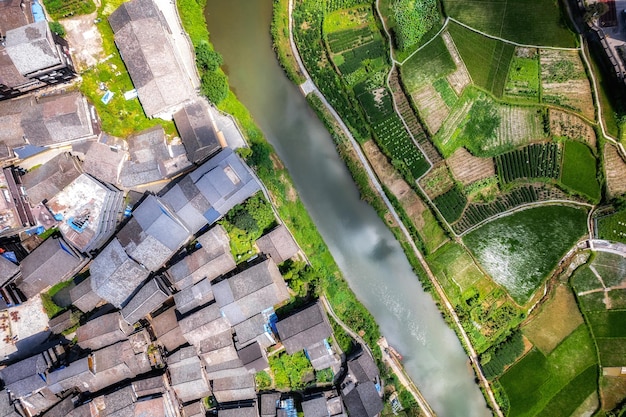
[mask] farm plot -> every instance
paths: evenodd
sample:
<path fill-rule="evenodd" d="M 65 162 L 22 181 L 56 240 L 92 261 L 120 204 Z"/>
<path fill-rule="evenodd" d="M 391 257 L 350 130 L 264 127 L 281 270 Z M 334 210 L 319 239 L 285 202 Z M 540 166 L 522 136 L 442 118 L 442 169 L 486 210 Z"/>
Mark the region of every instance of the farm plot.
<path fill-rule="evenodd" d="M 430 199 L 433 199 L 445 193 L 453 187 L 454 187 L 454 182 L 450 174 L 450 172 L 445 162 L 444 162 L 434 167 L 425 175 L 419 180 L 419 184 Z"/>
<path fill-rule="evenodd" d="M 426 84 L 430 84 L 435 80 L 451 73 L 456 70 L 456 66 L 441 36 L 439 36 L 417 52 L 401 66 L 401 75 L 409 93 L 413 93 L 417 89 Z"/>
<path fill-rule="evenodd" d="M 607 143 L 604 146 L 604 161 L 605 175 L 607 183 L 608 193 L 610 197 L 614 197 L 626 193 L 626 164 L 620 155 L 616 147 L 611 144 Z"/>
<path fill-rule="evenodd" d="M 593 262 L 593 265 L 599 275 L 601 276 L 604 283 L 607 287 L 624 287 L 626 276 L 626 258 L 615 254 L 603 252 L 598 252 Z"/>
<path fill-rule="evenodd" d="M 593 342 L 584 323 L 576 329 L 555 348 L 549 355 L 545 355 L 535 348 L 508 370 L 499 380 L 505 391 L 509 401 L 509 417 L 533 416 L 539 415 L 552 417 L 569 416 L 597 389 L 597 362 Z"/>
<path fill-rule="evenodd" d="M 623 325 L 626 323 L 626 311 L 622 310 L 620 311 L 613 310 L 611 311 L 595 311 L 587 313 L 587 320 L 591 327 L 594 337 L 599 338 L 622 338 L 626 337 L 626 326 Z M 626 363 L 626 357 L 623 362 Z"/>
<path fill-rule="evenodd" d="M 586 210 L 563 206 L 545 206 L 524 210 L 492 221 L 465 235 L 463 239 L 483 268 L 497 283 L 505 287 L 518 304 L 523 305 L 553 269 L 561 258 L 586 231 Z"/>
<path fill-rule="evenodd" d="M 475 84 L 491 92 L 497 97 L 502 97 L 507 78 L 510 62 L 515 51 L 515 46 L 489 38 L 468 29 L 455 23 L 451 22 L 448 29 L 453 39 L 461 58 L 464 62 L 471 77 Z"/>
<path fill-rule="evenodd" d="M 441 214 L 448 223 L 452 223 L 459 219 L 467 203 L 467 198 L 458 187 L 454 187 L 443 194 L 435 198 L 433 202 Z"/>
<path fill-rule="evenodd" d="M 527 48 L 517 47 L 513 58 L 510 64 L 505 90 L 505 95 L 512 98 L 528 100 L 538 102 L 539 100 L 539 59 L 537 50 L 533 48 Z"/>
<path fill-rule="evenodd" d="M 538 143 L 513 151 L 499 155 L 495 159 L 499 178 L 502 183 L 506 184 L 519 179 L 542 178 L 547 178 L 558 179 L 560 175 L 561 156 L 559 150 L 559 145 L 555 143 Z"/>
<path fill-rule="evenodd" d="M 577 51 L 547 50 L 542 48 L 540 55 L 542 90 L 542 98 L 544 102 L 557 105 L 577 111 L 581 113 L 592 121 L 595 113 L 590 84 L 586 76 L 582 62 Z"/>
<path fill-rule="evenodd" d="M 329 1 L 327 1 L 328 10 L 324 17 L 323 26 L 323 31 L 328 35 L 333 34 L 336 32 L 343 32 L 351 29 L 360 28 L 372 21 L 371 19 L 370 7 L 354 7 L 359 5 L 357 4 L 345 7 L 332 8 Z M 350 2 L 354 3 L 368 3 L 362 0 L 358 0 Z"/>
<path fill-rule="evenodd" d="M 600 239 L 608 240 L 618 242 L 626 243 L 626 210 L 621 210 L 614 213 L 597 218 L 597 234 Z"/>
<path fill-rule="evenodd" d="M 593 128 L 579 117 L 570 113 L 551 108 L 549 110 L 550 132 L 552 136 L 584 141 L 592 148 L 596 148 L 596 135 Z"/>
<path fill-rule="evenodd" d="M 569 47 L 575 47 L 575 38 L 573 33 L 568 30 L 561 13 L 559 3 L 549 0 L 535 0 L 530 8 L 527 1 L 521 0 L 499 0 L 487 2 L 480 0 L 443 0 L 445 8 L 448 15 L 474 28 L 489 34 L 522 44 L 533 45 Z"/>
<path fill-rule="evenodd" d="M 477 181 L 478 181 L 495 176 L 495 170 L 493 158 L 480 158 L 474 156 L 464 148 L 460 147 L 448 158 L 447 162 L 454 178 L 459 181 L 464 185 L 468 185 Z"/>
<path fill-rule="evenodd" d="M 522 145 L 534 140 L 543 139 L 545 136 L 543 129 L 542 116 L 540 110 L 535 108 L 507 106 L 500 105 L 498 111 L 501 122 L 496 132 L 497 139 L 484 148 L 487 149 L 505 149 Z"/>
<path fill-rule="evenodd" d="M 471 79 L 469 73 L 465 64 L 461 58 L 457 48 L 449 32 L 446 31 L 441 35 L 455 64 L 456 70 L 447 76 L 446 78 L 450 85 L 454 90 L 458 97 L 461 95 L 465 87 L 471 83 Z"/>
<path fill-rule="evenodd" d="M 435 134 L 439 130 L 443 123 L 450 113 L 450 109 L 441 96 L 431 84 L 426 84 L 416 88 L 411 96 L 418 110 L 420 116 L 431 134 Z"/>
<path fill-rule="evenodd" d="M 600 186 L 597 177 L 596 159 L 589 148 L 585 143 L 574 141 L 566 141 L 564 145 L 563 158 L 563 166 L 561 180 L 562 184 L 575 192 L 587 196 L 592 202 L 599 202 L 601 194 Z"/>
<path fill-rule="evenodd" d="M 541 306 L 540 311 L 532 317 L 529 321 L 525 323 L 522 330 L 524 334 L 544 355 L 547 355 L 555 349 L 559 343 L 581 325 L 584 321 L 572 292 L 568 286 L 562 284 L 555 288 L 554 292 L 549 300 Z"/>

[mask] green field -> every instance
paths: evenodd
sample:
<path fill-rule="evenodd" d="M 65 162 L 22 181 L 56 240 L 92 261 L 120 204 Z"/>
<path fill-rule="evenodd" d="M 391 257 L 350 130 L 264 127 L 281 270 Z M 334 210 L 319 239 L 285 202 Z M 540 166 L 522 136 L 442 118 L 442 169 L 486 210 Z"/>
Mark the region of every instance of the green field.
<path fill-rule="evenodd" d="M 609 240 L 619 242 L 626 243 L 626 208 L 609 215 L 598 218 L 598 228 L 597 232 L 600 239 Z"/>
<path fill-rule="evenodd" d="M 488 38 L 455 23 L 449 23 L 448 30 L 453 38 L 459 52 L 475 84 L 491 92 L 497 97 L 502 97 L 506 83 L 510 63 L 515 51 L 515 46 L 503 42 Z"/>
<path fill-rule="evenodd" d="M 539 88 L 540 82 L 539 61 L 538 56 L 536 53 L 534 58 L 526 57 L 522 57 L 514 56 L 510 64 L 508 76 L 505 88 L 505 96 L 513 98 L 518 98 L 538 102 L 539 100 Z"/>
<path fill-rule="evenodd" d="M 562 17 L 558 2 L 554 0 L 536 0 L 531 3 L 523 0 L 497 0 L 493 1 L 475 0 L 443 0 L 444 7 L 448 15 L 457 19 L 465 24 L 483 32 L 522 44 L 546 46 L 576 47 L 574 34 L 568 29 Z"/>
<path fill-rule="evenodd" d="M 564 143 L 563 166 L 561 178 L 563 185 L 576 192 L 586 196 L 594 202 L 600 201 L 601 189 L 597 177 L 596 160 L 589 147 L 584 142 L 568 141 Z"/>
<path fill-rule="evenodd" d="M 541 415 L 553 417 L 568 416 L 597 388 L 597 360 L 592 340 L 585 325 L 581 325 L 554 350 L 546 356 L 536 349 L 531 350 L 526 356 L 510 368 L 499 380 L 507 395 L 510 406 L 508 417 L 527 417 Z"/>
<path fill-rule="evenodd" d="M 601 365 L 605 367 L 619 367 L 626 366 L 626 338 L 596 338 L 596 343 L 598 347 L 598 351 Z"/>
<path fill-rule="evenodd" d="M 612 310 L 610 311 L 600 311 L 588 312 L 586 316 L 589 324 L 591 327 L 594 337 L 599 338 L 626 338 L 626 310 L 618 311 Z"/>
<path fill-rule="evenodd" d="M 518 304 L 524 304 L 556 265 L 561 258 L 586 231 L 586 210 L 563 206 L 546 206 L 524 210 L 493 221 L 469 233 L 462 239 L 474 254 L 485 270 L 498 283 L 505 287 Z"/>
<path fill-rule="evenodd" d="M 433 86 L 442 98 L 448 107 L 452 107 L 456 102 L 458 98 L 455 92 L 450 85 L 448 81 L 444 78 L 440 78 L 433 82 Z"/>
<path fill-rule="evenodd" d="M 424 84 L 431 83 L 437 79 L 446 75 L 456 70 L 456 66 L 441 36 L 440 35 L 416 53 L 401 66 L 401 76 L 410 94 Z"/>
<path fill-rule="evenodd" d="M 601 275 L 606 286 L 611 287 L 621 284 L 626 278 L 626 258 L 616 254 L 600 252 L 596 254 L 593 264 L 597 272 Z"/>

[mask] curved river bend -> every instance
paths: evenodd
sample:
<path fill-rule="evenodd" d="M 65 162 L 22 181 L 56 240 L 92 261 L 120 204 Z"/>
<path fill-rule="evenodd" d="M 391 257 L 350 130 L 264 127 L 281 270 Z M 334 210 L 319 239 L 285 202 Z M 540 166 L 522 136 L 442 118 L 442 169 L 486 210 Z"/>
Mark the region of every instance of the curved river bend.
<path fill-rule="evenodd" d="M 453 331 L 448 328 L 431 297 L 423 291 L 400 246 L 372 208 L 361 200 L 351 176 L 338 156 L 331 138 L 298 89 L 285 76 L 274 55 L 269 32 L 273 0 L 208 0 L 206 14 L 211 39 L 216 49 L 223 55 L 231 86 L 242 102 L 246 105 L 290 172 L 298 192 L 345 277 L 356 294 L 373 315 L 390 344 L 403 354 L 406 370 L 440 417 L 482 417 L 490 415 L 461 345 Z"/>

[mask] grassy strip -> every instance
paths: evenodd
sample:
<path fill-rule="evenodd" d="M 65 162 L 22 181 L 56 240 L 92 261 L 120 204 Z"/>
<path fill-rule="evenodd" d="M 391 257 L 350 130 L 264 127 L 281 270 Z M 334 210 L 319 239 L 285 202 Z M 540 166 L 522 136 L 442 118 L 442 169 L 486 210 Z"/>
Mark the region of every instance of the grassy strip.
<path fill-rule="evenodd" d="M 53 298 L 58 292 L 72 284 L 73 280 L 72 279 L 59 283 L 53 286 L 46 292 L 41 292 L 41 298 L 44 310 L 50 319 L 55 317 L 66 310 L 68 307 L 62 307 L 58 305 L 54 302 Z"/>
<path fill-rule="evenodd" d="M 207 42 L 209 38 L 209 34 L 204 16 L 204 8 L 206 4 L 206 0 L 176 0 L 177 9 L 182 23 L 194 46 L 196 47 L 203 42 Z"/>
<path fill-rule="evenodd" d="M 288 4 L 289 0 L 273 0 L 273 10 L 271 26 L 271 32 L 274 50 L 280 64 L 287 76 L 294 84 L 299 85 L 307 80 L 300 71 L 298 65 L 292 52 L 289 37 L 289 25 Z"/>

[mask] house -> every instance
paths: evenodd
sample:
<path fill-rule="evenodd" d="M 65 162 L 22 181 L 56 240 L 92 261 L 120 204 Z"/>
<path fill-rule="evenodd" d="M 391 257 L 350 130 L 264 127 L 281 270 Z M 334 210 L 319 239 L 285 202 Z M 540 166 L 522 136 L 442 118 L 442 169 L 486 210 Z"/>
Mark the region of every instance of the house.
<path fill-rule="evenodd" d="M 0 100 L 14 97 L 36 88 L 67 82 L 75 77 L 75 70 L 71 59 L 67 42 L 50 31 L 47 21 L 32 22 L 32 14 L 22 11 L 18 1 L 11 0 L 1 8 L 0 37 L 4 38 L 3 50 L 0 54 L 7 53 L 3 67 L 9 67 L 4 72 L 11 75 L 0 79 Z M 30 9 L 30 5 L 26 3 L 24 9 Z"/>
<path fill-rule="evenodd" d="M 72 278 L 86 263 L 86 259 L 76 251 L 62 238 L 50 237 L 23 259 L 20 265 L 21 273 L 20 277 L 16 282 L 17 286 L 27 298 L 31 298 L 38 294 L 49 287 Z"/>
<path fill-rule="evenodd" d="M 134 381 L 130 384 L 134 392 L 136 397 L 139 398 L 158 395 L 159 394 L 163 394 L 166 390 L 165 386 L 166 382 L 165 373 L 164 375 L 151 377 L 145 379 Z"/>
<path fill-rule="evenodd" d="M 205 364 L 205 368 L 209 379 L 214 379 L 226 377 L 236 376 L 247 372 L 243 365 L 233 343 L 231 331 L 225 331 L 218 334 L 208 336 L 196 347 L 199 354 Z"/>
<path fill-rule="evenodd" d="M 341 417 L 345 417 L 343 406 L 341 399 L 333 390 L 329 392 L 319 393 L 305 399 L 302 403 L 302 409 L 305 417 L 327 417 L 332 416 Z"/>
<path fill-rule="evenodd" d="M 117 234 L 117 238 L 128 255 L 134 260 L 150 271 L 155 271 L 159 269 L 191 238 L 191 234 L 181 221 L 160 198 L 150 194 L 133 212 L 131 219 Z"/>
<path fill-rule="evenodd" d="M 114 185 L 120 183 L 120 176 L 124 162 L 129 158 L 127 150 L 128 146 L 126 142 L 121 140 L 115 141 L 103 134 L 102 137 L 106 137 L 107 142 L 89 142 L 86 150 L 84 154 L 84 161 L 82 167 L 85 172 L 101 181 Z M 113 145 L 108 142 L 114 142 Z"/>
<path fill-rule="evenodd" d="M 264 349 L 276 343 L 271 329 L 269 325 L 269 316 L 274 313 L 272 309 L 256 315 L 234 326 L 233 329 L 235 333 L 235 344 L 239 350 L 240 349 L 254 341 L 258 342 Z"/>
<path fill-rule="evenodd" d="M 8 392 L 4 389 L 0 391 L 0 417 L 22 417 L 17 412 L 14 405 L 13 405 Z"/>
<path fill-rule="evenodd" d="M 49 320 L 49 329 L 53 334 L 57 334 L 59 335 L 66 330 L 72 327 L 79 322 L 77 318 L 73 318 L 72 311 L 68 309 L 64 312 Z"/>
<path fill-rule="evenodd" d="M 185 288 L 181 291 L 173 295 L 177 311 L 178 310 L 183 315 L 197 308 L 205 305 L 214 300 L 210 282 L 207 278 L 192 286 Z"/>
<path fill-rule="evenodd" d="M 236 376 L 214 379 L 212 382 L 212 391 L 215 398 L 219 403 L 224 403 L 236 401 L 240 401 L 256 399 L 255 382 L 254 375 L 249 373 L 244 373 Z"/>
<path fill-rule="evenodd" d="M 211 304 L 197 311 L 182 319 L 178 322 L 185 338 L 189 343 L 195 346 L 199 346 L 202 341 L 211 336 L 219 335 L 224 332 L 231 332 L 231 326 L 227 319 L 223 317 L 221 312 L 217 304 Z"/>
<path fill-rule="evenodd" d="M 88 349 L 94 351 L 127 339 L 129 334 L 133 332 L 134 328 L 123 320 L 119 312 L 114 312 L 94 318 L 78 328 L 76 332 L 77 344 L 83 349 Z"/>
<path fill-rule="evenodd" d="M 121 211 L 124 197 L 123 193 L 112 186 L 103 184 L 87 174 L 83 173 L 46 202 L 45 204 L 55 218 L 59 220 L 58 228 L 66 240 L 82 253 L 87 253 L 99 249 L 115 232 L 118 216 Z"/>
<path fill-rule="evenodd" d="M 320 304 L 316 303 L 298 312 L 280 320 L 275 324 L 280 338 L 289 355 L 304 349 L 307 356 L 316 370 L 321 370 L 331 367 L 336 373 L 339 369 L 340 365 L 340 361 L 337 356 L 332 350 L 326 339 L 332 336 L 332 329 L 328 321 L 327 317 Z"/>
<path fill-rule="evenodd" d="M 272 260 L 267 259 L 233 276 L 223 280 L 213 285 L 213 292 L 216 302 L 225 316 L 232 325 L 236 325 L 268 309 L 289 299 L 289 294 L 285 283 L 276 265 Z"/>
<path fill-rule="evenodd" d="M 131 386 L 124 386 L 122 388 L 105 395 L 99 396 L 94 399 L 91 407 L 92 409 L 92 415 L 98 416 L 101 415 L 121 417 L 126 416 L 133 416 L 134 414 L 135 403 L 137 399 Z"/>
<path fill-rule="evenodd" d="M 299 248 L 293 237 L 284 224 L 281 224 L 268 233 L 257 240 L 256 244 L 260 252 L 266 254 L 271 257 L 276 264 L 280 264 L 286 260 L 291 258 L 299 252 Z"/>
<path fill-rule="evenodd" d="M 83 357 L 83 358 L 76 360 L 65 367 L 53 371 L 49 373 L 47 379 L 48 387 L 54 394 L 59 394 L 67 390 L 71 390 L 78 387 L 81 390 L 85 390 L 93 384 L 95 379 L 95 371 L 93 368 L 93 362 L 90 357 Z"/>
<path fill-rule="evenodd" d="M 189 174 L 162 196 L 180 216 L 194 234 L 207 224 L 211 225 L 221 218 L 234 206 L 241 203 L 261 189 L 260 184 L 253 175 L 249 167 L 229 147 L 221 151 Z"/>
<path fill-rule="evenodd" d="M 202 402 L 203 401 L 198 401 L 185 405 L 182 409 L 182 417 L 206 417 L 206 410 Z"/>
<path fill-rule="evenodd" d="M 352 416 L 375 417 L 383 410 L 384 406 L 381 398 L 373 382 L 369 381 L 364 383 L 360 383 L 356 385 L 350 384 L 342 389 L 342 397 L 349 415 Z"/>
<path fill-rule="evenodd" d="M 48 201 L 58 194 L 75 180 L 81 176 L 82 172 L 81 166 L 79 161 L 68 153 L 61 153 L 39 167 L 26 173 L 21 179 L 28 200 L 32 206 L 35 206 L 43 201 Z"/>
<path fill-rule="evenodd" d="M 260 395 L 260 417 L 276 417 L 281 397 L 281 393 L 264 393 Z"/>
<path fill-rule="evenodd" d="M 137 351 L 129 340 L 125 340 L 92 353 L 93 367 L 96 376 L 88 387 L 90 392 L 96 392 L 104 388 L 112 386 L 127 379 L 133 379 L 140 375 L 150 372 L 152 368 L 150 360 L 145 350 Z"/>
<path fill-rule="evenodd" d="M 0 377 L 7 391 L 12 393 L 13 397 L 18 399 L 28 397 L 46 388 L 46 373 L 49 366 L 42 354 L 38 354 L 10 365 L 0 371 Z"/>
<path fill-rule="evenodd" d="M 186 101 L 195 96 L 190 79 L 185 73 L 183 67 L 178 61 L 170 39 L 170 29 L 162 14 L 151 0 L 133 0 L 123 4 L 111 14 L 108 20 L 113 30 L 117 46 L 138 94 L 138 97 L 147 116 L 171 119 L 171 114 L 175 111 Z"/>
<path fill-rule="evenodd" d="M 119 176 L 119 181 L 123 188 L 134 188 L 170 178 L 191 166 L 184 153 L 184 149 L 179 152 L 175 152 L 175 145 L 166 144 L 165 132 L 161 126 L 156 126 L 140 132 L 128 138 L 128 157 L 123 161 Z M 170 152 L 178 155 L 173 157 Z"/>
<path fill-rule="evenodd" d="M 246 403 L 242 404 L 238 403 L 230 405 L 227 404 L 223 406 L 228 407 L 232 408 L 222 408 L 218 409 L 217 414 L 218 417 L 257 417 L 259 416 L 257 407 L 256 403 Z"/>
<path fill-rule="evenodd" d="M 16 234 L 24 227 L 32 226 L 36 224 L 35 218 L 23 194 L 21 178 L 14 167 L 7 167 L 0 170 L 0 188 L 2 188 L 3 197 L 0 201 L 0 235 L 5 235 Z M 9 149 L 6 145 L 0 144 L 0 151 Z"/>
<path fill-rule="evenodd" d="M 151 313 L 161 307 L 166 300 L 170 297 L 170 292 L 160 275 L 146 282 L 122 309 L 122 315 L 125 321 L 131 325 L 135 323 L 140 319 Z"/>
<path fill-rule="evenodd" d="M 149 319 L 151 328 L 153 333 L 157 339 L 157 342 L 163 346 L 166 350 L 170 352 L 187 343 L 187 341 L 183 336 L 182 331 L 178 323 L 176 312 L 174 308 L 170 308 L 157 316 Z"/>
<path fill-rule="evenodd" d="M 172 354 L 167 359 L 168 371 L 170 378 L 170 383 L 180 401 L 184 403 L 201 399 L 210 395 L 211 393 L 207 379 L 200 361 L 193 347 L 182 348 Z"/>
<path fill-rule="evenodd" d="M 347 361 L 348 371 L 351 378 L 356 382 L 364 382 L 371 381 L 375 383 L 379 383 L 379 370 L 372 357 L 368 354 L 364 352 L 357 357 Z"/>
<path fill-rule="evenodd" d="M 240 360 L 242 361 L 243 365 L 249 372 L 256 373 L 265 369 L 269 367 L 266 351 L 256 342 L 255 342 L 237 351 Z"/>
<path fill-rule="evenodd" d="M 204 99 L 198 98 L 192 103 L 186 105 L 174 114 L 173 118 L 185 148 L 189 160 L 196 164 L 200 164 L 226 146 L 225 141 L 221 141 L 215 126 L 211 119 L 209 105 Z"/>
<path fill-rule="evenodd" d="M 15 263 L 9 260 L 3 256 L 0 256 L 0 287 L 4 287 L 10 284 L 16 279 L 20 272 L 20 267 Z"/>
<path fill-rule="evenodd" d="M 92 290 L 91 276 L 89 276 L 70 290 L 70 299 L 72 304 L 84 313 L 91 311 L 104 301 L 103 299 Z"/>
<path fill-rule="evenodd" d="M 91 279 L 90 281 L 93 292 L 98 296 L 117 307 L 121 308 L 131 296 L 136 289 L 148 276 L 150 272 L 128 256 L 118 239 L 114 238 L 93 261 L 90 266 Z"/>
<path fill-rule="evenodd" d="M 175 264 L 168 268 L 166 275 L 170 281 L 181 291 L 203 280 L 210 281 L 233 270 L 236 266 L 235 262 L 230 250 L 230 246 L 228 234 L 221 225 L 216 225 L 205 233 L 198 237 L 197 241 L 201 247 Z M 204 285 L 193 291 L 197 292 L 207 290 Z M 203 296 L 208 297 L 208 294 L 203 292 Z"/>

